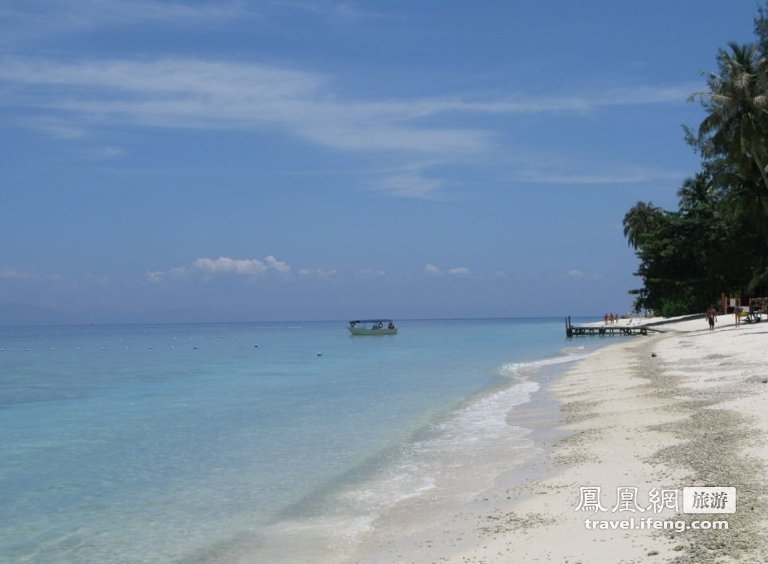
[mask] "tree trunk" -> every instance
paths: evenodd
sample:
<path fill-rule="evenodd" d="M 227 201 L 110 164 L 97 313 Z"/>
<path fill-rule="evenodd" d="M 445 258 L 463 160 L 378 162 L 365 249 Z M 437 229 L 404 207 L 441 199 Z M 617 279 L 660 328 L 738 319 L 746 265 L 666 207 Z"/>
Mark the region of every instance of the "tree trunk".
<path fill-rule="evenodd" d="M 764 186 L 768 191 L 768 176 L 763 165 L 760 161 L 760 159 L 755 155 L 752 156 L 759 169 Z"/>

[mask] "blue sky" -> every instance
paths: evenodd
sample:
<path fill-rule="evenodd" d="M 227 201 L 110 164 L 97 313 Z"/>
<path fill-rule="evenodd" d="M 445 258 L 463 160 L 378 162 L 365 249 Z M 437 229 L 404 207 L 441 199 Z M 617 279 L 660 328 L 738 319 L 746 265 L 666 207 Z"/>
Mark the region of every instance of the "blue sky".
<path fill-rule="evenodd" d="M 698 169 L 698 158 L 684 142 L 681 125 L 696 125 L 703 118 L 700 106 L 685 99 L 706 86 L 701 72 L 715 70 L 716 51 L 730 41 L 751 42 L 755 1 L 590 1 L 311 1 L 7 0 L 0 5 L 0 302 L 88 313 L 97 320 L 251 320 L 560 315 L 629 311 L 636 259 L 623 238 L 621 219 L 639 199 L 673 209 L 679 184 Z"/>

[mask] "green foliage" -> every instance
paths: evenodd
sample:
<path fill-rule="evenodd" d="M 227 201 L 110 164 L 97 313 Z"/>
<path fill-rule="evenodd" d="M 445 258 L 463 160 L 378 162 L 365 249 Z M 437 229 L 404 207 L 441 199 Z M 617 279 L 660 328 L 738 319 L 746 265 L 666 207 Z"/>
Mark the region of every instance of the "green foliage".
<path fill-rule="evenodd" d="M 628 211 L 623 220 L 624 234 L 640 260 L 636 274 L 643 279 L 643 288 L 632 291 L 636 309 L 650 309 L 668 317 L 705 310 L 708 304 L 718 303 L 720 294 L 765 295 L 768 282 L 768 119 L 768 5 L 760 8 L 755 23 L 756 44 L 747 45 L 730 44 L 728 50 L 720 50 L 717 55 L 718 73 L 711 73 L 707 78 L 708 91 L 692 94 L 691 99 L 699 99 L 707 114 L 698 129 L 685 128 L 686 139 L 702 156 L 702 171 L 685 181 L 679 191 L 679 209 L 674 212 L 662 210 L 651 203 L 639 202 Z"/>
<path fill-rule="evenodd" d="M 663 300 L 659 309 L 657 310 L 658 314 L 664 317 L 672 317 L 681 316 L 692 312 L 692 308 L 691 304 L 686 301 L 673 299 L 667 300 Z M 694 310 L 700 308 L 693 308 Z"/>

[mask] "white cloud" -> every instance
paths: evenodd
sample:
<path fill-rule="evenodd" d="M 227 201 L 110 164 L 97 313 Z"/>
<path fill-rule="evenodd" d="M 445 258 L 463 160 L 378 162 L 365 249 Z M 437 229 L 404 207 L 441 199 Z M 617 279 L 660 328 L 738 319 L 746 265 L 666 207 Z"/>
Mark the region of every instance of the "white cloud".
<path fill-rule="evenodd" d="M 337 271 L 334 269 L 329 270 L 317 269 L 313 269 L 303 268 L 298 271 L 302 277 L 313 277 L 315 278 L 326 279 L 334 277 L 337 275 Z"/>
<path fill-rule="evenodd" d="M 90 157 L 96 159 L 111 159 L 121 157 L 125 155 L 125 152 L 122 148 L 114 146 L 106 146 L 100 148 L 92 149 L 89 153 Z"/>
<path fill-rule="evenodd" d="M 459 155 L 486 150 L 495 145 L 491 131 L 417 124 L 413 120 L 440 115 L 477 113 L 498 114 L 522 114 L 546 112 L 579 112 L 613 105 L 653 103 L 683 100 L 690 87 L 636 88 L 590 96 L 472 101 L 457 99 L 417 99 L 394 101 L 341 99 L 331 90 L 329 78 L 318 73 L 254 63 L 198 59 L 165 58 L 153 60 L 87 60 L 68 62 L 40 59 L 5 58 L 0 66 L 0 79 L 15 87 L 5 92 L 3 104 L 37 108 L 45 112 L 68 112 L 93 122 L 139 124 L 151 127 L 230 129 L 278 127 L 318 144 L 345 150 L 394 150 L 441 155 Z M 405 185 L 408 193 L 417 185 L 421 190 L 434 188 L 426 179 L 392 179 Z M 182 10 L 183 5 L 171 5 L 161 9 L 167 11 Z M 63 96 L 61 86 L 67 87 Z"/>
<path fill-rule="evenodd" d="M 292 268 L 285 262 L 279 260 L 270 254 L 264 260 L 252 259 L 236 259 L 228 257 L 221 257 L 214 259 L 205 257 L 196 259 L 190 265 L 172 268 L 166 271 L 149 271 L 145 273 L 146 280 L 152 283 L 158 283 L 167 279 L 197 275 L 212 276 L 244 276 L 254 278 L 262 277 L 271 270 L 283 275 L 288 275 Z"/>
<path fill-rule="evenodd" d="M 0 6 L 0 22 L 6 31 L 4 40 L 23 39 L 59 33 L 68 33 L 114 25 L 141 24 L 156 22 L 173 25 L 196 24 L 210 24 L 216 21 L 224 21 L 248 15 L 245 4 L 240 1 L 210 1 L 193 3 L 177 1 L 140 0 L 81 0 L 66 2 L 59 0 L 25 0 L 12 7 L 5 5 Z"/>
<path fill-rule="evenodd" d="M 20 120 L 15 120 L 18 124 L 40 131 L 51 137 L 61 139 L 77 139 L 85 137 L 86 133 L 83 129 L 67 120 L 64 120 L 53 117 L 48 117 L 40 116 L 38 117 L 26 118 L 23 122 Z"/>
<path fill-rule="evenodd" d="M 357 275 L 362 278 L 379 278 L 387 275 L 385 270 L 372 268 L 369 268 L 358 271 Z"/>
<path fill-rule="evenodd" d="M 384 151 L 401 162 L 393 173 L 380 175 L 368 185 L 392 196 L 433 199 L 447 187 L 447 180 L 426 174 L 436 165 L 476 159 L 493 151 L 501 142 L 496 127 L 484 119 L 482 127 L 455 126 L 470 114 L 513 115 L 544 113 L 585 113 L 613 106 L 664 103 L 684 100 L 692 85 L 676 86 L 620 88 L 591 95 L 573 95 L 547 98 L 522 96 L 485 100 L 462 99 L 457 97 L 402 99 L 349 99 L 334 90 L 331 76 L 284 66 L 226 60 L 169 57 L 150 60 L 88 59 L 73 61 L 40 58 L 0 57 L 0 106 L 21 109 L 29 125 L 65 138 L 82 137 L 89 128 L 128 124 L 132 126 L 232 130 L 273 131 L 301 138 L 309 143 L 341 151 Z M 525 166 L 512 181 L 582 184 L 616 184 L 660 179 L 659 172 L 622 170 L 619 174 L 596 175 L 588 171 L 553 171 L 550 160 L 540 167 Z M 188 13 L 205 14 L 207 9 L 218 13 L 219 4 L 205 3 L 192 8 L 180 3 L 130 2 L 105 1 L 112 11 L 125 17 L 143 7 L 147 17 L 158 19 Z M 416 159 L 431 161 L 429 165 L 405 164 Z M 679 179 L 678 173 L 662 174 L 662 178 Z M 228 9 L 237 10 L 238 4 L 231 4 Z"/>
<path fill-rule="evenodd" d="M 567 172 L 549 172 L 530 170 L 520 175 L 515 181 L 530 183 L 587 185 L 607 185 L 643 183 L 661 181 L 681 181 L 688 174 L 682 171 L 646 170 L 632 170 L 618 171 L 614 173 L 592 174 L 583 174 L 577 171 Z"/>
<path fill-rule="evenodd" d="M 452 276 L 460 277 L 464 277 L 471 276 L 471 272 L 468 268 L 464 267 L 456 267 L 450 268 L 445 271 L 439 267 L 432 264 L 427 264 L 424 268 L 424 274 L 432 276 L 441 276 L 445 274 Z"/>
<path fill-rule="evenodd" d="M 72 32 L 117 25 L 143 24 L 155 22 L 171 25 L 210 25 L 218 21 L 243 20 L 272 22 L 283 14 L 294 12 L 306 12 L 317 18 L 321 18 L 337 23 L 355 24 L 368 19 L 379 19 L 387 17 L 384 13 L 371 11 L 347 2 L 312 2 L 294 1 L 250 2 L 246 0 L 208 0 L 192 2 L 188 0 L 81 0 L 72 1 L 51 0 L 22 0 L 14 6 L 0 4 L 0 23 L 6 24 L 8 30 L 17 36 Z"/>
<path fill-rule="evenodd" d="M 285 274 L 289 273 L 291 269 L 289 265 L 285 262 L 277 260 L 274 256 L 270 255 L 265 258 L 266 265 L 278 272 Z"/>
<path fill-rule="evenodd" d="M 151 283 L 160 283 L 165 280 L 167 273 L 160 271 L 149 271 L 145 273 L 146 280 Z"/>
<path fill-rule="evenodd" d="M 434 197 L 437 192 L 443 188 L 446 184 L 444 180 L 432 178 L 427 178 L 419 174 L 400 174 L 381 179 L 370 184 L 375 188 L 383 191 L 394 196 L 428 199 Z"/>
<path fill-rule="evenodd" d="M 8 92 L 0 103 L 7 106 L 34 107 L 45 112 L 65 112 L 89 123 L 128 123 L 154 127 L 231 129 L 278 128 L 321 145 L 344 150 L 379 150 L 461 155 L 487 149 L 491 144 L 488 132 L 463 129 L 406 125 L 404 121 L 441 110 L 441 104 L 384 103 L 336 100 L 327 87 L 328 79 L 316 73 L 259 64 L 193 59 L 161 59 L 149 61 L 106 60 L 63 63 L 54 61 L 5 58 L 0 66 L 0 79 L 13 85 L 13 99 Z M 67 87 L 68 96 L 61 96 L 61 86 Z"/>
<path fill-rule="evenodd" d="M 85 281 L 98 286 L 108 286 L 112 283 L 112 279 L 107 276 L 90 273 L 85 273 L 83 277 Z"/>
<path fill-rule="evenodd" d="M 262 261 L 254 259 L 234 259 L 226 257 L 219 257 L 218 259 L 202 258 L 196 259 L 193 263 L 194 268 L 206 273 L 215 274 L 231 274 L 255 276 L 263 275 L 267 271 L 267 267 Z"/>
<path fill-rule="evenodd" d="M 471 271 L 468 268 L 464 267 L 456 267 L 448 270 L 448 274 L 455 276 L 460 276 L 462 277 L 471 275 Z"/>
<path fill-rule="evenodd" d="M 231 19 L 244 14 L 242 2 L 220 1 L 199 2 L 193 5 L 189 3 L 168 1 L 140 0 L 78 0 L 78 2 L 69 4 L 66 9 L 75 14 L 82 21 L 90 20 L 97 25 L 101 25 L 106 22 L 122 23 L 132 21 L 138 22 L 157 21 L 175 24 L 188 22 L 199 23 L 208 23 L 216 19 Z"/>
<path fill-rule="evenodd" d="M 49 291 L 50 293 L 75 291 L 82 286 L 83 283 L 92 283 L 87 277 L 78 279 L 68 277 L 58 273 L 51 274 L 47 273 L 42 274 L 10 268 L 0 268 L 0 289 L 4 290 L 9 289 L 14 293 L 27 291 L 38 296 L 47 296 Z"/>
<path fill-rule="evenodd" d="M 564 274 L 564 278 L 569 279 L 575 281 L 587 280 L 588 281 L 599 281 L 604 278 L 603 274 L 594 272 L 587 272 L 577 269 L 573 269 Z"/>
<path fill-rule="evenodd" d="M 44 282 L 61 283 L 68 282 L 67 278 L 59 274 L 39 274 L 5 268 L 7 269 L 0 269 L 0 280 L 18 281 L 27 282 Z"/>
<path fill-rule="evenodd" d="M 327 3 L 314 1 L 308 2 L 298 2 L 292 1 L 278 5 L 287 9 L 306 11 L 316 18 L 324 18 L 336 23 L 356 24 L 364 20 L 387 18 L 386 14 L 369 10 L 348 2 L 337 2 Z"/>

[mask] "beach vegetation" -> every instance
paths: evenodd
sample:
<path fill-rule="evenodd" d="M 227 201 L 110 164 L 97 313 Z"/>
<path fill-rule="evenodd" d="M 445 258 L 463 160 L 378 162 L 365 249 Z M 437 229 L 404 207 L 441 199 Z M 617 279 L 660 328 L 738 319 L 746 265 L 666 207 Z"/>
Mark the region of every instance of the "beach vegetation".
<path fill-rule="evenodd" d="M 635 297 L 635 310 L 649 309 L 667 317 L 701 311 L 709 304 L 718 303 L 722 293 L 739 296 L 764 295 L 768 284 L 768 5 L 760 8 L 754 22 L 756 42 L 744 45 L 732 43 L 717 52 L 717 72 L 707 74 L 707 90 L 691 94 L 690 101 L 699 101 L 706 115 L 697 128 L 685 127 L 685 139 L 702 158 L 700 171 L 684 181 L 678 192 L 678 210 L 664 210 L 648 202 L 639 202 L 626 213 L 623 222 L 625 238 L 636 253 L 640 263 L 636 273 L 643 281 L 642 288 L 630 291 Z"/>
<path fill-rule="evenodd" d="M 768 131 L 766 112 L 768 105 L 768 92 L 766 86 L 766 60 L 756 44 L 740 45 L 732 42 L 727 50 L 720 49 L 717 57 L 719 72 L 709 74 L 707 91 L 692 94 L 688 100 L 699 100 L 707 114 L 695 134 L 688 129 L 688 140 L 706 158 L 724 157 L 735 171 L 745 177 L 758 173 L 763 188 L 768 192 L 768 175 L 764 167 L 768 162 L 768 146 L 766 142 Z"/>
<path fill-rule="evenodd" d="M 623 221 L 624 233 L 629 245 L 636 250 L 641 246 L 641 241 L 646 237 L 653 233 L 660 225 L 664 216 L 664 212 L 661 208 L 656 206 L 651 202 L 638 202 L 625 216 Z"/>

